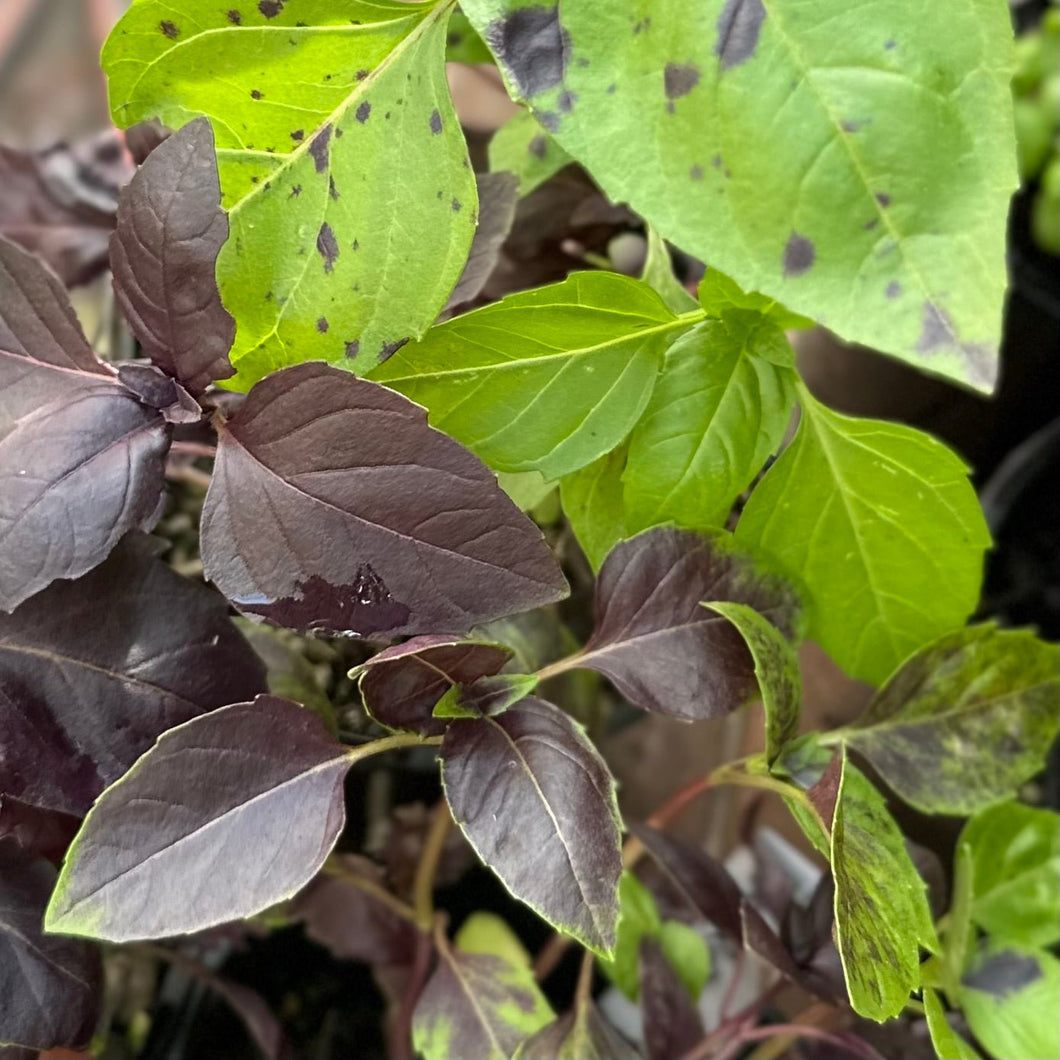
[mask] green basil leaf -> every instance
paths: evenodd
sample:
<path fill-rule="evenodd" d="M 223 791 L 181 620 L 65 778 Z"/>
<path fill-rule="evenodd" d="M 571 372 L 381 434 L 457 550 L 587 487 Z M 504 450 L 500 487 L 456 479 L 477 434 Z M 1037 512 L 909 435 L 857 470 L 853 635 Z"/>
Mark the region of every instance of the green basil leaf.
<path fill-rule="evenodd" d="M 953 7 L 901 0 L 865 5 L 826 0 L 807 5 L 786 0 L 659 0 L 631 4 L 465 0 L 464 9 L 490 47 L 514 97 L 525 101 L 563 147 L 589 170 L 613 202 L 627 202 L 667 239 L 800 313 L 815 317 L 846 338 L 886 351 L 927 370 L 988 391 L 995 381 L 1006 272 L 1005 236 L 1009 197 L 1017 185 L 1011 96 L 1012 36 L 1006 4 L 989 0 Z"/>
<path fill-rule="evenodd" d="M 619 882 L 618 897 L 620 909 L 613 957 L 609 959 L 598 957 L 600 968 L 630 1000 L 636 1000 L 639 993 L 639 975 L 638 956 L 641 939 L 657 937 L 662 926 L 662 921 L 654 898 L 651 893 L 631 871 L 625 870 Z"/>
<path fill-rule="evenodd" d="M 488 154 L 490 171 L 510 171 L 519 179 L 519 197 L 526 196 L 573 160 L 556 142 L 529 111 L 524 109 L 517 113 L 495 132 L 489 143 Z"/>
<path fill-rule="evenodd" d="M 397 390 L 428 409 L 430 423 L 468 446 L 493 468 L 505 471 L 537 470 L 552 480 L 586 465 L 613 449 L 629 432 L 647 404 L 666 347 L 689 322 L 674 316 L 651 288 L 637 280 L 605 272 L 577 272 L 559 284 L 520 293 L 433 327 L 423 340 L 407 346 L 372 373 L 372 379 Z"/>
<path fill-rule="evenodd" d="M 980 1060 L 979 1054 L 959 1035 L 954 1031 L 947 1021 L 940 1001 L 936 993 L 929 988 L 924 988 L 923 994 L 925 1014 L 932 1043 L 939 1060 Z"/>
<path fill-rule="evenodd" d="M 123 127 L 151 117 L 177 128 L 198 115 L 206 115 L 214 126 L 224 203 L 229 213 L 230 237 L 218 258 L 217 275 L 223 301 L 238 325 L 230 358 L 238 374 L 223 385 L 244 390 L 271 370 L 308 360 L 322 360 L 363 370 L 427 329 L 448 298 L 467 257 L 476 223 L 476 191 L 467 151 L 445 80 L 446 24 L 451 5 L 370 0 L 246 4 L 237 10 L 209 0 L 186 0 L 177 11 L 169 0 L 139 0 L 118 23 L 103 50 L 114 120 Z M 398 174 L 403 193 L 394 194 Z"/>
<path fill-rule="evenodd" d="M 571 527 L 594 572 L 598 572 L 605 558 L 615 544 L 627 536 L 623 492 L 622 476 L 627 463 L 628 443 L 623 443 L 594 462 L 563 478 L 560 485 L 561 501 Z"/>
<path fill-rule="evenodd" d="M 677 341 L 667 352 L 663 369 L 645 412 L 631 435 L 628 462 L 623 478 L 627 528 L 632 532 L 669 521 L 693 529 L 722 525 L 733 504 L 781 441 L 795 403 L 796 381 L 791 351 L 782 330 L 758 312 L 728 309 L 720 320 L 708 320 Z M 777 366 L 776 359 L 786 353 L 790 365 Z"/>
<path fill-rule="evenodd" d="M 766 315 L 781 329 L 802 329 L 814 326 L 814 322 L 809 318 L 791 312 L 774 299 L 757 292 L 746 292 L 728 276 L 715 268 L 707 268 L 698 288 L 698 300 L 709 316 L 721 317 L 726 309 L 749 309 Z"/>
<path fill-rule="evenodd" d="M 698 303 L 678 280 L 675 274 L 669 250 L 664 240 L 649 226 L 647 230 L 647 252 L 641 274 L 641 279 L 655 289 L 672 311 L 679 314 L 695 309 Z"/>
<path fill-rule="evenodd" d="M 659 946 L 693 1001 L 697 1000 L 710 975 L 711 969 L 710 951 L 704 939 L 694 927 L 677 920 L 666 920 L 661 925 L 658 934 Z"/>
<path fill-rule="evenodd" d="M 802 417 L 795 438 L 752 493 L 736 530 L 737 540 L 769 552 L 804 583 L 811 596 L 809 637 L 817 642 L 850 674 L 877 685 L 913 652 L 963 623 L 978 601 L 983 553 L 991 540 L 964 463 L 938 441 L 915 429 L 875 420 L 850 418 L 828 410 L 802 391 Z"/>

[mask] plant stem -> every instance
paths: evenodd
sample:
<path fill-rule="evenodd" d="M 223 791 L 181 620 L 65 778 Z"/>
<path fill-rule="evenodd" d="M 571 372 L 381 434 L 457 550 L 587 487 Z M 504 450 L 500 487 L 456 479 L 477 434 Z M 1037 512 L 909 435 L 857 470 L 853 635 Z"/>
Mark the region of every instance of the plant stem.
<path fill-rule="evenodd" d="M 355 763 L 370 756 L 392 750 L 415 746 L 436 745 L 441 743 L 442 737 L 423 737 L 416 734 L 395 734 L 395 735 L 375 740 L 346 750 L 346 755 Z"/>
<path fill-rule="evenodd" d="M 592 988 L 595 957 L 591 950 L 586 949 L 583 953 L 579 975 L 574 997 L 574 1008 L 579 1011 L 592 1001 Z"/>
<path fill-rule="evenodd" d="M 580 649 L 578 652 L 549 664 L 534 673 L 539 683 L 568 670 L 579 667 L 584 652 Z"/>
<path fill-rule="evenodd" d="M 168 464 L 165 470 L 165 477 L 172 481 L 184 481 L 208 490 L 211 483 L 211 475 L 191 466 Z"/>
<path fill-rule="evenodd" d="M 196 457 L 208 459 L 214 459 L 216 456 L 216 447 L 211 445 L 196 442 L 176 440 L 172 442 L 169 450 L 173 453 L 189 455 Z"/>
<path fill-rule="evenodd" d="M 452 821 L 448 805 L 443 797 L 436 806 L 431 823 L 417 867 L 413 887 L 413 902 L 417 925 L 424 931 L 429 931 L 434 919 L 433 891 L 435 877 Z"/>

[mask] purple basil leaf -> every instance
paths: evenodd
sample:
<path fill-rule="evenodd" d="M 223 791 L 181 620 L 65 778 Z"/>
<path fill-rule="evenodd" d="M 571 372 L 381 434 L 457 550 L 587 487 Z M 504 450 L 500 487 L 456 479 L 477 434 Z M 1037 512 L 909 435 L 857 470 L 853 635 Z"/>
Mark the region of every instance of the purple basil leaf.
<path fill-rule="evenodd" d="M 640 992 L 645 1041 L 650 1060 L 670 1060 L 684 1055 L 704 1037 L 705 1032 L 699 1013 L 686 988 L 656 941 L 647 937 L 641 941 L 639 950 Z"/>
<path fill-rule="evenodd" d="M 635 1047 L 626 1041 L 604 1018 L 594 1004 L 590 1002 L 555 1021 L 522 1043 L 514 1054 L 514 1060 L 641 1060 L 641 1055 Z"/>
<path fill-rule="evenodd" d="M 83 941 L 43 934 L 42 923 L 45 907 L 55 882 L 55 869 L 44 859 L 30 857 L 9 842 L 0 842 L 0 1027 L 0 1044 L 36 1049 L 85 1045 L 96 1027 L 102 978 L 98 948 Z"/>
<path fill-rule="evenodd" d="M 451 310 L 478 297 L 498 262 L 502 246 L 512 226 L 518 199 L 518 179 L 512 172 L 481 173 L 476 176 L 478 192 L 478 223 L 465 267 L 444 309 Z"/>
<path fill-rule="evenodd" d="M 597 582 L 596 628 L 578 664 L 605 674 L 628 700 L 643 709 L 694 721 L 727 714 L 758 694 L 753 660 L 739 632 L 725 619 L 701 605 L 702 601 L 723 600 L 749 605 L 789 636 L 797 622 L 798 602 L 790 583 L 761 568 L 745 553 L 737 550 L 724 531 L 697 532 L 659 526 L 618 544 L 603 562 Z"/>
<path fill-rule="evenodd" d="M 468 450 L 427 425 L 425 410 L 389 389 L 320 363 L 307 363 L 275 373 L 256 385 L 236 413 L 219 430 L 218 457 L 202 520 L 202 553 L 206 574 L 241 611 L 293 629 L 388 636 L 425 632 L 462 634 L 476 624 L 556 600 L 567 593 L 567 585 L 538 528 L 502 493 L 493 474 Z"/>
<path fill-rule="evenodd" d="M 60 144 L 41 152 L 31 153 L 0 145 L 0 235 L 40 256 L 69 286 L 88 282 L 107 268 L 109 238 L 114 227 L 118 190 L 132 176 L 133 168 L 124 150 L 119 132 L 113 130 L 69 146 Z"/>
<path fill-rule="evenodd" d="M 376 720 L 391 729 L 414 731 L 426 736 L 442 735 L 448 723 L 431 715 L 434 707 L 454 685 L 471 683 L 481 676 L 497 674 L 513 654 L 503 645 L 458 640 L 439 636 L 421 636 L 384 650 L 371 658 L 360 667 L 359 685 L 366 710 Z"/>
<path fill-rule="evenodd" d="M 644 825 L 630 824 L 629 829 L 643 844 L 662 870 L 664 875 L 699 913 L 733 941 L 757 954 L 784 975 L 818 994 L 822 988 L 817 976 L 804 974 L 773 930 L 743 893 L 727 870 L 707 853 Z"/>
<path fill-rule="evenodd" d="M 36 258 L 0 239 L 0 610 L 10 610 L 58 578 L 77 578 L 102 561 L 128 529 L 149 529 L 158 517 L 170 429 L 158 412 L 143 405 L 119 382 L 115 373 L 95 358 L 82 333 L 60 282 Z"/>
<path fill-rule="evenodd" d="M 99 797 L 70 849 L 46 915 L 47 930 L 119 941 L 160 937 L 193 932 L 256 913 L 295 894 L 322 866 L 344 825 L 343 779 L 352 762 L 348 751 L 332 738 L 312 712 L 290 701 L 264 695 L 252 702 L 227 706 L 165 733 L 122 779 Z"/>
<path fill-rule="evenodd" d="M 413 923 L 397 912 L 397 907 L 387 900 L 382 870 L 364 859 L 348 856 L 341 861 L 341 871 L 321 873 L 295 898 L 290 908 L 290 918 L 302 921 L 307 935 L 326 948 L 336 959 L 357 961 L 375 966 L 403 966 L 412 963 L 418 933 Z"/>
<path fill-rule="evenodd" d="M 202 409 L 188 391 L 175 380 L 150 363 L 131 361 L 118 365 L 117 372 L 120 382 L 145 405 L 162 413 L 164 419 L 170 423 L 196 423 L 204 417 Z"/>
<path fill-rule="evenodd" d="M 30 854 L 43 857 L 55 864 L 61 861 L 80 824 L 79 818 L 71 815 L 44 809 L 0 793 L 0 844 L 6 839 L 12 841 L 24 851 Z M 0 746 L 0 756 L 4 753 Z"/>
<path fill-rule="evenodd" d="M 58 581 L 8 615 L 0 614 L 0 753 L 0 792 L 42 808 L 81 816 L 104 786 L 118 779 L 163 731 L 224 704 L 252 697 L 266 688 L 263 666 L 229 619 L 223 600 L 217 594 L 176 574 L 154 555 L 150 540 L 134 536 L 123 541 L 105 562 L 77 582 Z"/>
<path fill-rule="evenodd" d="M 111 250 L 114 291 L 118 303 L 147 356 L 167 374 L 180 380 L 192 394 L 199 395 L 213 382 L 235 374 L 228 357 L 236 324 L 221 302 L 215 276 L 216 258 L 228 235 L 228 219 L 220 204 L 221 196 L 212 129 L 208 120 L 202 117 L 191 122 L 156 146 L 121 195 Z"/>
<path fill-rule="evenodd" d="M 498 875 L 512 893 L 557 927 L 605 957 L 612 953 L 619 907 L 616 889 L 622 869 L 619 839 L 621 829 L 613 780 L 602 758 L 578 725 L 555 706 L 530 696 L 498 717 L 453 720 L 441 746 L 442 778 L 453 816 L 482 860 Z"/>

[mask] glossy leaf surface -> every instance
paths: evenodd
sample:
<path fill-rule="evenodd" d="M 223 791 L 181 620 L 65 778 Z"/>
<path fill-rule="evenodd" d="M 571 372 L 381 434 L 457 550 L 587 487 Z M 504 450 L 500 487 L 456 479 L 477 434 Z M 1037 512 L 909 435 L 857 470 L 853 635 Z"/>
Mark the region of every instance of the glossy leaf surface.
<path fill-rule="evenodd" d="M 963 462 L 941 444 L 918 430 L 880 421 L 850 418 L 828 410 L 803 392 L 801 421 L 795 438 L 751 494 L 736 530 L 737 540 L 770 553 L 808 587 L 809 633 L 848 674 L 878 685 L 913 652 L 964 622 L 978 601 L 984 551 L 990 537 Z"/>
<path fill-rule="evenodd" d="M 605 674 L 635 706 L 688 720 L 718 717 L 744 704 L 756 691 L 753 661 L 741 635 L 723 617 L 701 606 L 702 601 L 722 599 L 745 603 L 789 633 L 797 623 L 798 602 L 793 590 L 783 579 L 757 566 L 750 556 L 737 550 L 725 532 L 699 533 L 661 526 L 616 545 L 602 566 L 597 584 L 596 627 L 578 664 Z"/>
<path fill-rule="evenodd" d="M 631 435 L 627 466 L 623 478 L 627 528 L 634 531 L 669 521 L 692 529 L 723 525 L 733 504 L 781 442 L 795 402 L 794 358 L 783 332 L 767 318 L 753 311 L 732 309 L 717 320 L 708 320 L 668 349 L 664 367 L 644 414 Z"/>
<path fill-rule="evenodd" d="M 1004 246 L 1008 199 L 1016 184 L 1010 95 L 1011 33 L 1005 4 L 978 0 L 955 17 L 947 7 L 926 13 L 917 0 L 882 0 L 867 7 L 829 0 L 806 7 L 791 0 L 708 0 L 693 7 L 678 0 L 626 5 L 524 3 L 520 0 L 470 0 L 462 6 L 490 47 L 516 99 L 524 100 L 561 146 L 586 167 L 613 201 L 627 202 L 666 238 L 731 275 L 742 287 L 763 292 L 849 338 L 894 354 L 922 368 L 986 390 L 995 382 L 1005 276 Z"/>
<path fill-rule="evenodd" d="M 505 471 L 539 470 L 549 481 L 589 464 L 616 446 L 636 423 L 648 400 L 667 344 L 688 324 L 677 319 L 650 287 L 630 278 L 603 272 L 576 272 L 562 283 L 516 294 L 435 327 L 418 343 L 408 345 L 372 374 L 372 379 L 398 390 L 428 409 L 432 424 L 473 449 L 490 467 Z"/>
<path fill-rule="evenodd" d="M 442 778 L 453 817 L 481 858 L 515 895 L 556 926 L 599 953 L 608 954 L 613 949 L 618 911 L 617 888 L 622 869 L 619 845 L 620 827 L 614 782 L 597 751 L 578 726 L 558 708 L 530 696 L 498 717 L 453 720 L 441 746 Z"/>
<path fill-rule="evenodd" d="M 966 814 L 1015 794 L 1021 784 L 1040 770 L 1060 725 L 1056 707 L 1060 684 L 1060 656 L 1055 645 L 1044 644 L 1029 631 L 1001 631 L 989 623 L 960 630 L 939 640 L 910 659 L 878 693 L 846 738 L 849 745 L 862 754 L 902 798 L 928 813 Z"/>
<path fill-rule="evenodd" d="M 375 635 L 463 633 L 476 624 L 556 600 L 566 594 L 566 584 L 538 529 L 507 499 L 488 470 L 470 452 L 427 425 L 424 411 L 392 391 L 321 364 L 306 364 L 276 374 L 261 383 L 220 430 L 218 456 L 203 515 L 202 550 L 205 573 L 241 611 L 295 629 Z"/>
<path fill-rule="evenodd" d="M 228 235 L 228 222 L 221 205 L 213 133 L 207 120 L 198 118 L 164 141 L 148 157 L 120 198 L 116 231 L 111 244 L 111 264 L 116 300 L 146 355 L 169 375 L 179 379 L 193 394 L 200 394 L 211 383 L 234 374 L 227 355 L 234 335 L 234 322 L 222 305 L 215 278 L 216 258 Z"/>
<path fill-rule="evenodd" d="M 140 0 L 115 27 L 102 53 L 114 119 L 122 127 L 153 116 L 176 128 L 198 114 L 210 118 L 217 140 L 221 182 L 232 235 L 217 263 L 223 301 L 238 325 L 231 359 L 239 374 L 226 385 L 245 390 L 269 371 L 306 360 L 323 359 L 362 371 L 429 326 L 457 281 L 471 244 L 476 218 L 476 186 L 444 76 L 447 5 L 358 0 L 338 6 L 328 0 L 304 0 L 300 4 L 248 3 L 234 9 L 205 0 L 182 4 L 178 13 L 164 0 Z M 395 174 L 402 174 L 408 193 L 394 194 Z"/>
<path fill-rule="evenodd" d="M 296 893 L 322 866 L 344 824 L 343 781 L 352 760 L 344 747 L 329 736 L 317 718 L 296 703 L 261 695 L 252 703 L 233 704 L 167 732 L 135 766 L 97 800 L 68 854 L 45 919 L 49 931 L 121 941 L 188 933 L 254 914 Z"/>
<path fill-rule="evenodd" d="M 0 790 L 42 809 L 82 816 L 102 789 L 117 780 L 163 731 L 222 705 L 265 691 L 264 667 L 231 623 L 220 596 L 179 576 L 158 558 L 147 538 L 127 537 L 103 564 L 76 582 L 58 581 L 8 615 L 0 615 L 0 727 L 6 736 L 0 747 Z"/>

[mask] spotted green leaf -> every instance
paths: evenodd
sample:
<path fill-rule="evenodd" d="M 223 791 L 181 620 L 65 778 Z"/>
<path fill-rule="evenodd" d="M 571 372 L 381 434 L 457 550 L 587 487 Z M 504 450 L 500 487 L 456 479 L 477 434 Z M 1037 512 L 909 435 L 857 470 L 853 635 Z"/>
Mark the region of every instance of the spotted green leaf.
<path fill-rule="evenodd" d="M 363 371 L 430 326 L 453 287 L 467 257 L 476 222 L 476 192 L 465 145 L 448 93 L 444 64 L 449 3 L 413 4 L 374 0 L 243 3 L 238 9 L 208 0 L 188 0 L 177 7 L 165 0 L 139 0 L 117 24 L 103 50 L 114 120 L 123 127 L 151 117 L 177 128 L 200 114 L 209 117 L 214 127 L 224 205 L 229 212 L 230 236 L 218 259 L 217 274 L 224 304 L 236 320 L 236 335 L 230 358 L 238 373 L 224 385 L 243 390 L 271 370 L 308 360 L 325 360 Z"/>
<path fill-rule="evenodd" d="M 490 171 L 510 171 L 518 177 L 520 197 L 527 195 L 572 161 L 570 157 L 543 128 L 529 111 L 521 110 L 504 124 L 491 138 L 488 151 Z"/>
<path fill-rule="evenodd" d="M 991 540 L 962 460 L 933 438 L 912 428 L 870 419 L 854 419 L 829 410 L 801 391 L 802 415 L 796 436 L 751 495 L 736 530 L 737 540 L 770 553 L 810 591 L 810 638 L 818 642 L 850 675 L 879 684 L 912 653 L 963 623 L 978 601 L 984 550 Z"/>
<path fill-rule="evenodd" d="M 1028 630 L 1002 631 L 990 623 L 950 633 L 909 659 L 876 696 L 853 728 L 845 731 L 846 742 L 867 759 L 899 796 L 925 812 L 963 815 L 1013 796 L 1020 785 L 1040 770 L 1060 726 L 1056 703 L 1060 692 L 1060 656 L 1055 645 L 1046 644 Z"/>
<path fill-rule="evenodd" d="M 801 704 L 801 681 L 797 656 L 794 648 L 777 627 L 748 605 L 731 602 L 713 602 L 705 605 L 730 621 L 742 635 L 752 655 L 766 719 L 765 741 L 767 760 L 771 765 L 786 744 L 797 735 Z"/>
<path fill-rule="evenodd" d="M 571 527 L 594 571 L 598 571 L 608 553 L 615 544 L 627 536 L 623 495 L 622 475 L 627 463 L 628 443 L 623 443 L 594 462 L 563 478 L 560 485 L 561 501 Z"/>
<path fill-rule="evenodd" d="M 627 202 L 662 235 L 729 274 L 743 287 L 761 292 L 824 323 L 843 336 L 894 354 L 926 370 L 987 390 L 994 384 L 1006 274 L 1004 252 L 1008 198 L 1017 185 L 1010 86 L 1012 45 L 1007 5 L 1000 0 L 973 0 L 960 6 L 900 0 L 853 4 L 845 0 L 701 0 L 636 0 L 616 4 L 467 0 L 462 6 L 490 47 L 514 97 L 525 101 L 562 147 L 586 167 L 613 201 Z"/>
<path fill-rule="evenodd" d="M 537 470 L 552 480 L 586 465 L 613 449 L 633 427 L 648 401 L 666 347 L 689 322 L 673 315 L 652 288 L 634 279 L 607 272 L 577 272 L 558 284 L 520 293 L 432 328 L 420 342 L 410 344 L 372 373 L 373 380 L 397 390 L 428 409 L 430 423 L 468 446 L 493 468 L 504 471 Z"/>
<path fill-rule="evenodd" d="M 642 418 L 631 435 L 628 461 L 623 477 L 627 528 L 632 532 L 668 521 L 694 529 L 722 525 L 733 503 L 780 444 L 794 405 L 796 377 L 791 349 L 782 331 L 760 312 L 730 308 L 717 320 L 707 320 L 668 349 L 658 382 Z"/>

